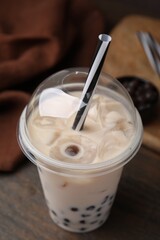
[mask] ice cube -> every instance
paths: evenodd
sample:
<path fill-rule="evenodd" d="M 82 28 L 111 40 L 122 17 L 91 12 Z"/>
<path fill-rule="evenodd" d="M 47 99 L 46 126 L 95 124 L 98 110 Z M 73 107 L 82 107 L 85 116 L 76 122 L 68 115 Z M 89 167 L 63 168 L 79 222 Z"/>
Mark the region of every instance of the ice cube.
<path fill-rule="evenodd" d="M 105 100 L 99 104 L 99 110 L 98 108 L 100 120 L 103 127 L 105 127 L 107 122 L 107 126 L 109 124 L 113 124 L 115 123 L 117 119 L 121 118 L 121 116 L 125 116 L 127 114 L 124 111 L 123 106 L 118 102 L 112 100 L 108 101 L 105 101 Z M 112 112 L 112 114 L 111 115 L 107 115 L 110 113 Z"/>
<path fill-rule="evenodd" d="M 55 140 L 60 134 L 62 128 L 65 128 L 64 120 L 63 122 L 61 119 L 57 121 L 57 119 L 50 117 L 46 117 L 32 116 L 29 121 L 28 126 L 29 129 L 31 129 L 29 132 L 30 138 L 31 138 L 33 142 L 41 144 L 44 146 L 52 144 Z"/>
<path fill-rule="evenodd" d="M 124 135 L 123 131 L 114 131 L 110 132 L 107 132 L 105 135 L 105 136 L 101 142 L 99 148 L 99 157 L 104 161 L 116 156 L 117 155 L 124 151 L 128 145 L 128 140 L 126 136 Z"/>
<path fill-rule="evenodd" d="M 54 129 L 58 129 L 57 128 L 61 129 L 65 128 L 66 124 L 66 119 L 59 118 L 49 117 L 43 117 L 37 116 L 34 118 L 33 116 L 33 121 L 32 119 L 34 125 L 38 128 L 39 128 L 48 129 L 46 128 L 52 129 L 50 128 Z"/>

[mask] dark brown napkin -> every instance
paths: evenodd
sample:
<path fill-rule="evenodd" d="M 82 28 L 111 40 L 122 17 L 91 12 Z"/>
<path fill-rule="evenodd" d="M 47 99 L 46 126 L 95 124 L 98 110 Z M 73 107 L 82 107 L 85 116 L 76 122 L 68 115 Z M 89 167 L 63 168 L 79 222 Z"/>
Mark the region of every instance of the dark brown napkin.
<path fill-rule="evenodd" d="M 91 3 L 91 1 L 81 0 L 22 0 L 17 0 L 13 1 L 7 0 L 1 0 L 0 15 L 0 130 L 1 134 L 0 143 L 0 171 L 12 171 L 23 158 L 21 151 L 18 146 L 16 138 L 16 127 L 22 110 L 29 100 L 30 95 L 26 92 L 32 92 L 33 88 L 41 81 L 43 77 L 48 75 L 60 69 L 73 66 L 89 66 L 96 46 L 98 34 L 104 31 L 104 21 L 100 12 Z"/>

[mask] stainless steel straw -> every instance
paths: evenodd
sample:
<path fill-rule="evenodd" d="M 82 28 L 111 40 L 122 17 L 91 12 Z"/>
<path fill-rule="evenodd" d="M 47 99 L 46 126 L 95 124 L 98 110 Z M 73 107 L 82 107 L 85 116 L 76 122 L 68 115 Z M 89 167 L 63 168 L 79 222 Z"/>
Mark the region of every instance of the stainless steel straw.
<path fill-rule="evenodd" d="M 89 71 L 88 75 L 84 88 L 82 92 L 81 101 L 81 105 L 80 103 L 79 109 L 76 116 L 72 127 L 73 129 L 78 131 L 82 130 L 88 111 L 90 106 L 91 100 L 95 90 L 98 80 L 100 74 L 105 58 L 109 45 L 111 41 L 111 37 L 108 35 L 104 34 L 100 34 L 98 38 L 99 38 L 97 48 L 93 62 Z"/>
<path fill-rule="evenodd" d="M 137 32 L 138 39 L 139 39 L 141 44 L 152 67 L 155 72 L 160 76 L 160 45 L 153 37 L 150 33 L 146 32 L 138 31 L 140 32 Z"/>

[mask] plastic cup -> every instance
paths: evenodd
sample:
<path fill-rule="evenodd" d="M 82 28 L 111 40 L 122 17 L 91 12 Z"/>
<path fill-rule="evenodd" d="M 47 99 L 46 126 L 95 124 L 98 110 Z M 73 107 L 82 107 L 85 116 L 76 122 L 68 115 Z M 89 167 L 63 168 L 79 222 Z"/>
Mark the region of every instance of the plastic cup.
<path fill-rule="evenodd" d="M 66 92 L 78 91 L 82 91 L 87 75 L 88 69 L 80 68 L 64 70 L 52 75 L 39 85 L 32 97 L 29 103 L 25 108 L 20 117 L 18 133 L 19 143 L 25 155 L 37 166 L 44 194 L 49 211 L 50 216 L 57 225 L 69 231 L 76 232 L 87 232 L 95 229 L 99 227 L 105 222 L 108 217 L 115 198 L 122 171 L 125 164 L 129 162 L 137 152 L 141 144 L 143 129 L 141 119 L 138 112 L 135 108 L 130 97 L 125 89 L 117 80 L 106 74 L 102 73 L 98 82 L 97 91 L 105 91 L 105 94 L 121 102 L 128 111 L 132 119 L 134 126 L 134 135 L 128 147 L 117 156 L 102 162 L 92 164 L 84 163 L 70 163 L 61 161 L 48 156 L 34 145 L 29 134 L 28 123 L 29 119 L 33 112 L 40 109 L 41 99 L 42 95 L 46 89 L 62 89 Z M 41 135 L 45 134 L 47 130 L 42 128 Z"/>

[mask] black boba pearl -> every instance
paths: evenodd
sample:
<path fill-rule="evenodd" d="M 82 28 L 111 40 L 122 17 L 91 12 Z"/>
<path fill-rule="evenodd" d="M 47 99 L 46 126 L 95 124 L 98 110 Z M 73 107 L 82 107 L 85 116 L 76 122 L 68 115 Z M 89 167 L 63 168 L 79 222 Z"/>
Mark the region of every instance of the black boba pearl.
<path fill-rule="evenodd" d="M 114 196 L 113 194 L 112 196 L 110 196 L 109 200 L 113 200 Z"/>
<path fill-rule="evenodd" d="M 87 228 L 81 228 L 78 230 L 83 231 L 87 230 L 85 229 Z"/>
<path fill-rule="evenodd" d="M 100 212 L 102 208 L 102 207 L 100 207 L 95 211 Z"/>
<path fill-rule="evenodd" d="M 70 210 L 74 212 L 76 212 L 80 210 L 76 207 L 71 207 Z"/>
<path fill-rule="evenodd" d="M 100 213 L 95 216 L 99 217 L 101 216 L 101 213 Z"/>
<path fill-rule="evenodd" d="M 101 204 L 102 204 L 102 205 L 106 203 L 109 197 L 108 194 L 104 199 Z"/>
<path fill-rule="evenodd" d="M 144 97 L 146 97 L 146 101 L 154 102 L 154 101 L 156 98 L 156 92 L 153 90 L 154 91 L 146 92 L 146 96 Z"/>
<path fill-rule="evenodd" d="M 95 209 L 95 206 L 93 205 L 90 206 L 86 208 L 87 211 L 91 211 Z"/>
<path fill-rule="evenodd" d="M 130 76 L 126 76 L 128 77 L 122 77 L 118 78 L 118 79 L 122 85 L 126 88 L 130 95 L 134 103 L 142 118 L 143 123 L 145 123 L 152 119 L 154 115 L 154 112 L 156 108 L 158 102 L 159 96 L 159 92 L 158 90 L 152 83 L 138 77 Z"/>
<path fill-rule="evenodd" d="M 109 197 L 109 205 L 111 205 L 113 203 L 114 195 L 113 195 Z"/>
<path fill-rule="evenodd" d="M 69 226 L 69 224 L 65 222 L 62 224 L 67 227 Z"/>
<path fill-rule="evenodd" d="M 97 220 L 90 222 L 91 225 L 94 224 L 98 223 L 97 222 Z"/>
<path fill-rule="evenodd" d="M 150 107 L 150 104 L 147 104 L 147 105 L 144 103 L 139 103 L 138 106 L 139 111 L 142 111 Z"/>
<path fill-rule="evenodd" d="M 131 81 L 131 82 L 127 84 L 126 82 L 126 87 L 129 93 L 131 94 L 135 92 L 135 91 L 138 86 L 138 82 L 136 81 Z"/>
<path fill-rule="evenodd" d="M 63 225 L 65 226 L 69 226 L 70 220 L 66 218 L 64 218 L 63 221 Z"/>
<path fill-rule="evenodd" d="M 86 224 L 86 221 L 84 220 L 80 220 L 79 223 L 82 224 Z"/>
<path fill-rule="evenodd" d="M 69 223 L 70 223 L 70 220 L 66 218 L 64 218 L 64 222 Z"/>
<path fill-rule="evenodd" d="M 90 217 L 90 214 L 82 214 L 81 217 L 86 218 L 86 217 Z"/>
<path fill-rule="evenodd" d="M 56 216 L 57 216 L 56 212 L 53 210 L 51 210 L 52 213 Z"/>

